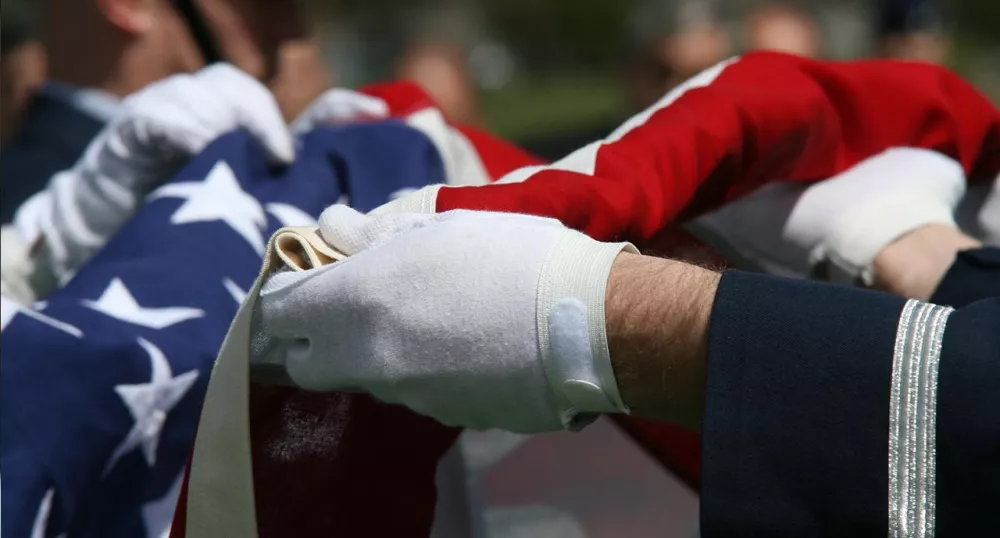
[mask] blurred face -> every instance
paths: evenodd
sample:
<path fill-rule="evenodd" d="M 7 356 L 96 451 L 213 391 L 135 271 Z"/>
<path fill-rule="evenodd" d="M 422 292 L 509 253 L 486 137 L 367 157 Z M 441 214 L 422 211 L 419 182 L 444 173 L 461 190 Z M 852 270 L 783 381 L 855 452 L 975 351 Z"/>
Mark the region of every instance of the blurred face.
<path fill-rule="evenodd" d="M 728 36 L 717 26 L 698 26 L 687 30 L 673 37 L 665 43 L 666 48 L 664 54 L 677 76 L 673 84 L 679 83 L 714 65 L 729 56 L 731 47 Z"/>
<path fill-rule="evenodd" d="M 769 15 L 763 15 L 750 24 L 749 37 L 749 49 L 754 50 L 769 50 L 788 53 L 808 57 L 816 57 L 819 53 L 820 44 L 817 30 L 808 20 L 789 14 L 774 13 Z"/>
<path fill-rule="evenodd" d="M 414 81 L 425 90 L 450 119 L 465 123 L 476 123 L 478 118 L 473 87 L 465 70 L 460 51 L 441 45 L 428 44 L 424 46 L 416 46 L 404 57 L 397 67 L 396 78 Z"/>
<path fill-rule="evenodd" d="M 936 64 L 943 64 L 947 58 L 947 43 L 942 35 L 930 32 L 922 32 L 890 37 L 883 40 L 882 46 L 884 54 L 891 58 L 926 62 Z"/>
<path fill-rule="evenodd" d="M 215 38 L 220 54 L 229 62 L 261 80 L 269 80 L 277 74 L 282 45 L 287 42 L 302 39 L 307 33 L 303 10 L 299 2 L 291 0 L 194 0 L 209 28 Z"/>
<path fill-rule="evenodd" d="M 21 115 L 32 92 L 44 82 L 45 74 L 45 60 L 43 48 L 38 42 L 27 42 L 19 45 L 4 53 L 0 61 L 0 117 L 0 144 L 6 143 L 15 131 Z"/>
<path fill-rule="evenodd" d="M 313 100 L 333 85 L 333 77 L 326 67 L 325 60 L 316 41 L 287 41 L 281 45 L 277 62 L 278 66 L 275 75 L 268 80 L 268 85 L 275 97 L 284 117 L 290 121 L 297 117 Z"/>

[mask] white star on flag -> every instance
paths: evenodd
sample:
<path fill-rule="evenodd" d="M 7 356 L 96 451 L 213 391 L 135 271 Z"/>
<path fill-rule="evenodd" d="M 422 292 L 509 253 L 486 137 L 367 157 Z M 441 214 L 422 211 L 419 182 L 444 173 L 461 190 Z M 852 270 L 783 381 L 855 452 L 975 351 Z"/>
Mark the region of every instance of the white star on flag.
<path fill-rule="evenodd" d="M 111 317 L 134 324 L 156 329 L 162 329 L 187 320 L 204 316 L 204 311 L 197 308 L 179 307 L 146 308 L 139 305 L 121 279 L 114 277 L 97 301 L 81 301 L 85 306 Z"/>
<path fill-rule="evenodd" d="M 225 278 L 223 281 L 223 285 L 233 298 L 238 304 L 242 304 L 247 294 L 248 293 L 241 288 L 231 279 Z"/>
<path fill-rule="evenodd" d="M 47 533 L 48 521 L 50 516 L 55 493 L 55 489 L 51 488 L 45 493 L 42 499 L 32 527 L 30 538 L 45 538 Z M 64 538 L 66 534 L 61 534 L 56 538 Z"/>
<path fill-rule="evenodd" d="M 265 206 L 266 210 L 277 218 L 281 222 L 282 226 L 290 227 L 297 226 L 314 226 L 318 222 L 311 215 L 292 205 L 288 204 L 274 202 L 276 203 L 269 203 Z"/>
<path fill-rule="evenodd" d="M 147 383 L 115 386 L 115 390 L 121 398 L 135 421 L 133 426 L 123 441 L 115 450 L 104 470 L 104 476 L 110 471 L 120 458 L 135 448 L 140 447 L 147 463 L 151 467 L 155 464 L 158 442 L 168 414 L 179 402 L 194 383 L 198 376 L 198 370 L 192 370 L 173 378 L 169 363 L 162 351 L 150 342 L 142 338 L 138 338 L 138 342 L 149 355 L 151 367 L 151 380 Z"/>
<path fill-rule="evenodd" d="M 213 167 L 203 181 L 166 184 L 152 193 L 149 198 L 153 199 L 162 197 L 181 198 L 187 199 L 171 216 L 170 222 L 175 225 L 199 222 L 222 221 L 246 240 L 259 253 L 263 253 L 265 245 L 263 230 L 266 226 L 266 214 L 258 201 L 243 190 L 229 165 L 224 161 L 219 161 Z"/>
<path fill-rule="evenodd" d="M 22 306 L 6 297 L 0 297 L 0 330 L 5 329 L 10 322 L 18 313 L 56 329 L 71 335 L 77 338 L 82 338 L 84 334 L 80 329 L 70 324 L 60 321 L 31 308 Z"/>

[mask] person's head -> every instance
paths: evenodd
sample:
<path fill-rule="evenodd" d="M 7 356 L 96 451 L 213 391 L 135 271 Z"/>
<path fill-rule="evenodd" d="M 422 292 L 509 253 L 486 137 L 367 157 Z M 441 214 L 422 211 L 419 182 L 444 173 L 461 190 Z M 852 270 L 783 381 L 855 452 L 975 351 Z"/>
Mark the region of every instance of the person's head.
<path fill-rule="evenodd" d="M 710 21 L 707 21 L 688 26 L 666 40 L 664 44 L 666 58 L 677 76 L 671 85 L 675 85 L 714 65 L 730 56 L 732 52 L 732 45 L 729 35 L 718 25 Z"/>
<path fill-rule="evenodd" d="M 276 74 L 281 45 L 286 41 L 303 37 L 306 31 L 299 3 L 286 0 L 41 0 L 41 37 L 49 55 L 51 77 L 55 80 L 83 86 L 96 87 L 118 95 L 125 95 L 172 74 L 197 70 L 209 61 L 224 60 L 265 81 Z"/>
<path fill-rule="evenodd" d="M 651 105 L 663 96 L 675 82 L 677 74 L 667 55 L 667 37 L 637 45 L 632 51 L 626 67 L 625 78 L 627 97 L 629 106 L 633 111 L 643 109 Z"/>
<path fill-rule="evenodd" d="M 767 4 L 751 11 L 745 19 L 745 31 L 748 50 L 770 50 L 808 57 L 818 57 L 821 52 L 821 33 L 814 20 L 805 12 L 791 6 L 780 4 Z"/>
<path fill-rule="evenodd" d="M 947 40 L 943 32 L 941 16 L 936 4 L 933 0 L 880 0 L 879 5 L 877 27 L 877 36 L 878 54 L 891 58 L 922 61 L 939 64 L 945 62 L 948 52 Z"/>
<path fill-rule="evenodd" d="M 474 85 L 468 72 L 462 49 L 458 47 L 444 43 L 430 41 L 412 42 L 397 62 L 395 75 L 397 79 L 416 82 L 425 90 L 447 116 L 456 121 L 468 123 L 477 123 L 480 119 Z"/>
<path fill-rule="evenodd" d="M 285 118 L 291 120 L 295 118 L 311 104 L 313 100 L 333 85 L 334 78 L 327 66 L 316 40 L 290 40 L 280 46 L 276 72 L 268 84 Z"/>
<path fill-rule="evenodd" d="M 20 2 L 5 7 L 0 25 L 0 145 L 4 145 L 15 131 L 30 96 L 37 87 L 43 83 L 45 75 L 45 53 L 35 34 L 34 20 L 29 6 Z"/>
<path fill-rule="evenodd" d="M 689 26 L 671 35 L 663 36 L 641 44 L 634 48 L 627 72 L 627 90 L 630 107 L 637 110 L 646 108 L 654 103 L 676 86 L 700 72 L 725 59 L 731 52 L 731 45 L 727 33 L 713 23 L 705 22 Z"/>

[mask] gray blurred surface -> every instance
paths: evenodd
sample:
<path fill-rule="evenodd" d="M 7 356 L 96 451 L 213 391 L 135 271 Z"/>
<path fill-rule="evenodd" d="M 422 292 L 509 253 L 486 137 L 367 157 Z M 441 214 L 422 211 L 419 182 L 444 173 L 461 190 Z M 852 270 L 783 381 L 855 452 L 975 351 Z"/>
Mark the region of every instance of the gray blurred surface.
<path fill-rule="evenodd" d="M 579 433 L 562 432 L 533 436 L 519 436 L 502 432 L 467 432 L 461 440 L 470 490 L 469 504 L 455 503 L 456 508 L 470 507 L 472 526 L 483 525 L 471 536 L 491 538 L 551 537 L 558 538 L 664 537 L 692 538 L 697 527 L 698 508 L 696 495 L 653 461 L 607 419 L 602 419 Z M 444 517 L 461 518 L 449 510 L 440 514 L 434 538 L 449 538 L 444 533 Z M 449 493 L 440 492 L 442 500 L 451 498 Z M 440 468 L 454 468 L 447 460 Z"/>

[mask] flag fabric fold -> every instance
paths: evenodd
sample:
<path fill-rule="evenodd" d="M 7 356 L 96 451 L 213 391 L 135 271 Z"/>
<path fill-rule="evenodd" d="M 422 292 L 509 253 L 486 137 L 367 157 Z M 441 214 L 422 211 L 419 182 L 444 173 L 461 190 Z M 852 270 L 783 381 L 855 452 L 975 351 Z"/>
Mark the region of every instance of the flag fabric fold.
<path fill-rule="evenodd" d="M 297 160 L 287 169 L 270 169 L 258 145 L 246 132 L 235 132 L 217 140 L 165 185 L 151 193 L 145 206 L 73 279 L 44 302 L 26 308 L 4 298 L 2 409 L 3 536 L 167 536 L 211 368 L 225 332 L 255 277 L 267 237 L 280 226 L 311 224 L 325 207 L 339 202 L 370 210 L 395 195 L 448 179 L 438 150 L 426 134 L 398 120 L 316 129 L 303 138 Z M 376 498 L 384 509 L 424 531 L 433 515 L 433 474 L 438 453 L 448 447 L 455 432 L 402 408 L 386 406 L 361 395 L 298 395 L 283 389 L 262 389 L 252 406 L 260 424 L 257 450 L 258 505 L 262 525 L 284 520 L 281 507 L 301 509 L 308 494 L 289 502 L 289 485 L 296 482 L 293 468 L 313 476 L 312 489 L 333 487 L 333 497 L 345 500 L 332 506 L 319 497 L 312 510 L 340 528 L 377 528 L 379 519 L 360 509 Z M 307 463 L 319 459 L 329 464 L 320 470 Z M 429 448 L 414 453 L 410 445 Z"/>
<path fill-rule="evenodd" d="M 261 149 L 243 132 L 223 136 L 150 197 L 147 205 L 68 284 L 43 303 L 25 308 L 3 300 L 2 447 L 4 490 L 2 529 L 4 536 L 187 536 L 183 510 L 169 531 L 174 502 L 184 487 L 184 469 L 213 361 L 233 316 L 253 282 L 269 235 L 279 227 L 307 225 L 329 204 L 348 203 L 364 212 L 430 184 L 447 183 L 434 200 L 437 211 L 462 208 L 520 212 L 553 217 L 600 240 L 628 239 L 655 251 L 672 243 L 669 227 L 776 179 L 806 182 L 820 181 L 890 146 L 928 147 L 957 159 L 973 180 L 1000 170 L 1000 112 L 966 83 L 938 67 L 875 61 L 846 63 L 819 62 L 773 53 L 753 53 L 709 69 L 621 127 L 608 140 L 598 141 L 549 166 L 485 133 L 448 123 L 419 89 L 406 83 L 365 88 L 365 93 L 385 102 L 385 113 L 315 130 L 304 137 L 295 163 L 286 170 L 269 169 Z M 252 387 L 249 399 L 258 536 L 367 535 L 423 536 L 429 532 L 433 508 L 433 467 L 457 432 L 398 407 L 386 406 L 361 395 L 317 395 L 286 388 Z M 620 416 L 626 428 L 653 454 L 697 485 L 697 434 Z M 500 184 L 478 186 L 501 177 Z"/>

